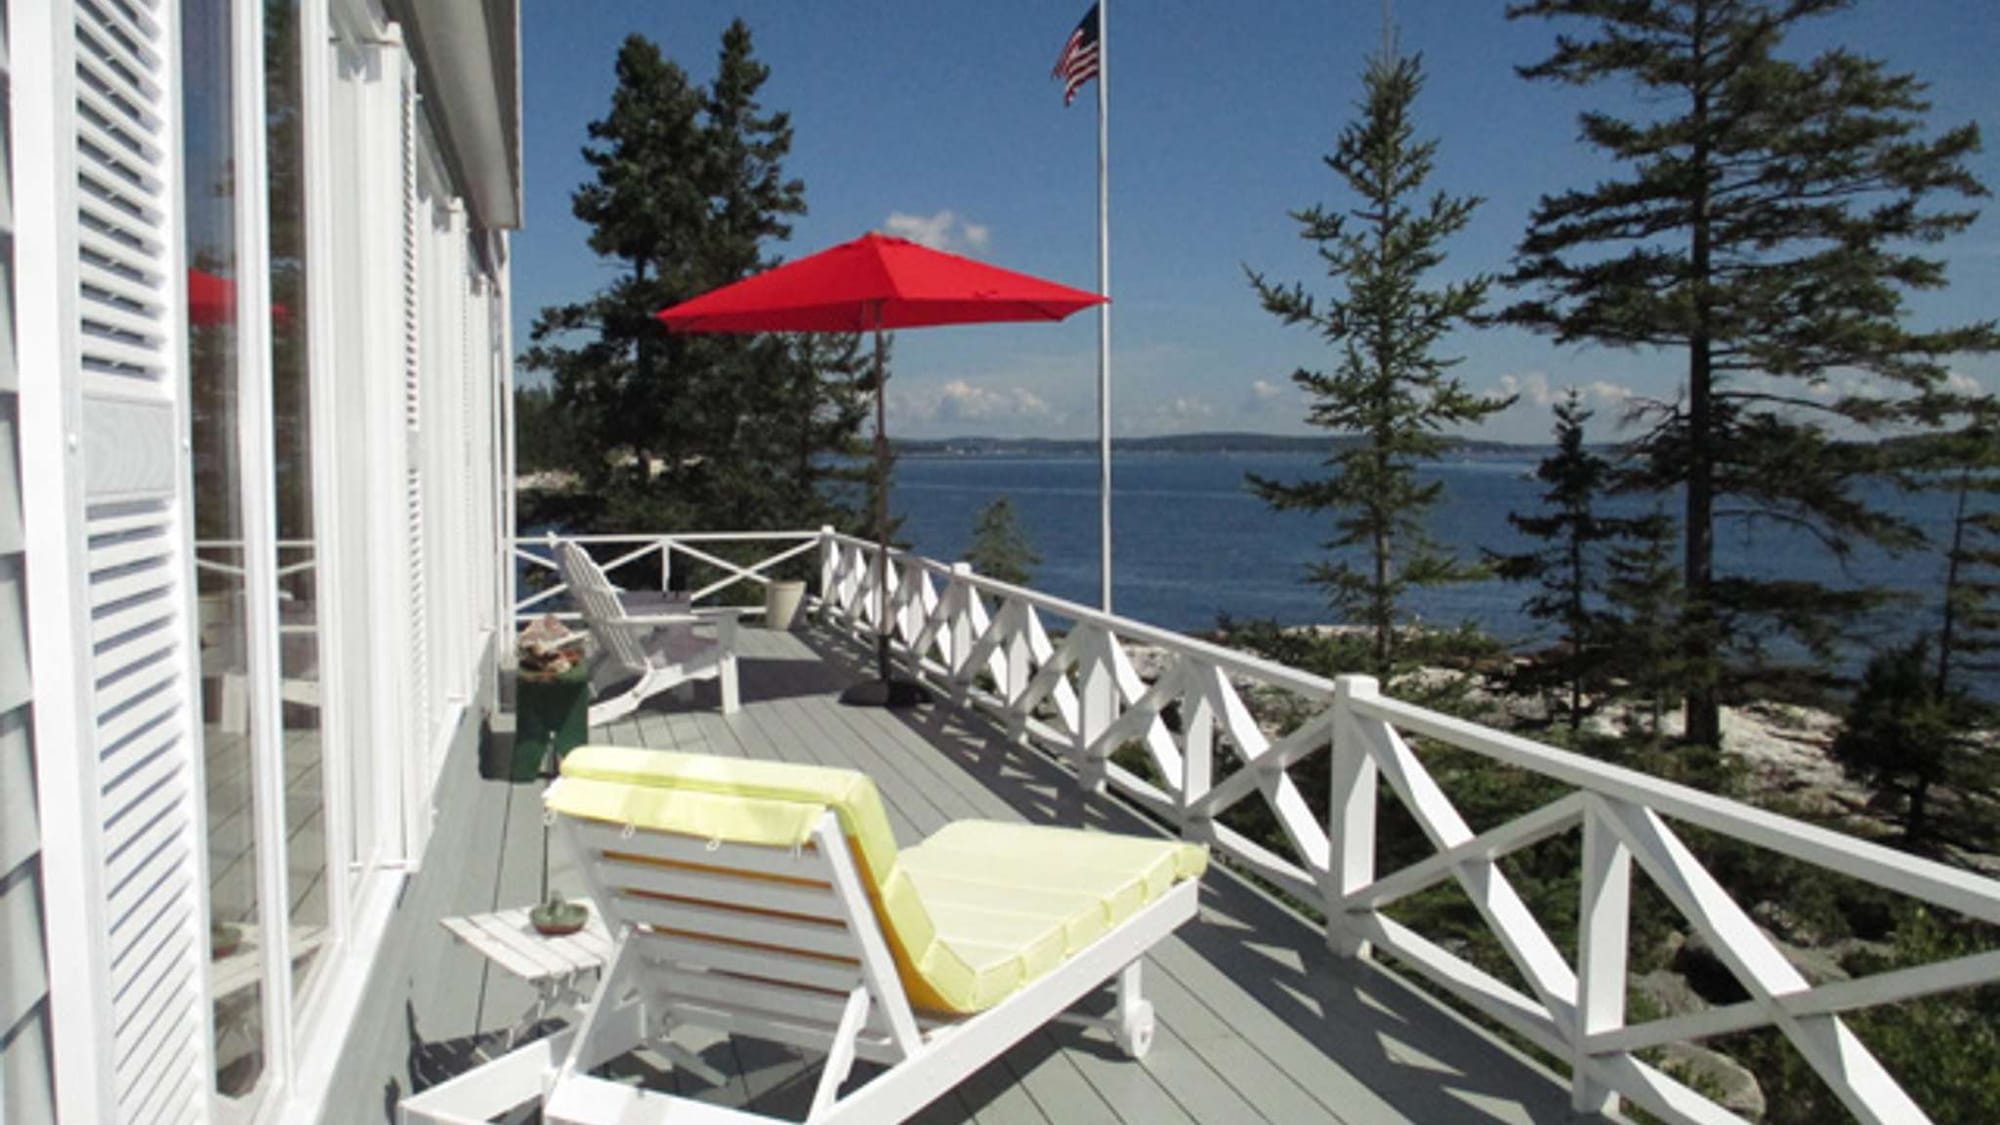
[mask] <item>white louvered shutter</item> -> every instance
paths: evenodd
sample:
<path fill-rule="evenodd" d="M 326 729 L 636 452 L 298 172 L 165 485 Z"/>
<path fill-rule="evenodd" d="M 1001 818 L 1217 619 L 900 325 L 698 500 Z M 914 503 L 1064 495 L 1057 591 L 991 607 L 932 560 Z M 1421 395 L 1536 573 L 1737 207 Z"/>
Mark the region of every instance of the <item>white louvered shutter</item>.
<path fill-rule="evenodd" d="M 404 469 L 406 655 L 408 662 L 404 714 L 407 762 L 427 763 L 431 725 L 430 631 L 427 592 L 428 581 L 427 516 L 425 501 L 422 288 L 423 205 L 419 198 L 417 103 L 413 76 L 406 67 L 401 86 L 402 196 L 402 368 L 405 446 Z M 414 773 L 409 809 L 412 857 L 421 854 L 429 832 L 429 769 L 423 764 Z"/>
<path fill-rule="evenodd" d="M 189 476 L 182 448 L 188 414 L 178 216 L 179 177 L 174 7 L 150 0 L 74 0 L 49 4 L 17 30 L 48 45 L 46 81 L 56 96 L 44 123 L 57 152 L 52 175 L 22 195 L 41 211 L 22 220 L 49 225 L 20 241 L 23 260 L 45 288 L 22 302 L 35 342 L 23 345 L 23 404 L 36 397 L 33 418 L 38 482 L 29 506 L 39 746 L 76 747 L 77 757 L 50 757 L 43 786 L 53 976 L 77 983 L 54 996 L 59 1098 L 65 1118 L 155 1123 L 202 1120 L 210 1084 L 206 992 L 207 939 L 193 629 Z"/>

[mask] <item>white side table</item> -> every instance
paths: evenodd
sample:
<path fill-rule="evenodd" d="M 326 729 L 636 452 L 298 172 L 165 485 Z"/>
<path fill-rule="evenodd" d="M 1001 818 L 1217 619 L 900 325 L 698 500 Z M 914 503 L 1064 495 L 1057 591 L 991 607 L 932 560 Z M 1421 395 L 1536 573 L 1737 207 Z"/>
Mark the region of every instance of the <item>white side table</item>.
<path fill-rule="evenodd" d="M 506 1046 L 510 1050 L 518 1038 L 557 1010 L 574 1008 L 591 998 L 584 981 L 600 972 L 613 953 L 613 942 L 601 918 L 593 907 L 584 929 L 571 936 L 551 937 L 538 933 L 530 921 L 527 906 L 485 914 L 442 918 L 441 923 L 454 936 L 509 973 L 535 988 L 537 1001 L 508 1031 Z"/>

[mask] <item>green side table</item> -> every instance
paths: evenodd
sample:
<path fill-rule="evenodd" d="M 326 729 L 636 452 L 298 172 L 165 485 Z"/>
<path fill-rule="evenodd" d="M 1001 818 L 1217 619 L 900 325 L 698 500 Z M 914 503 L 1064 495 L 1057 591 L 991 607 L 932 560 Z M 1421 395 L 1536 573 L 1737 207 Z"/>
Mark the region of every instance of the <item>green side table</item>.
<path fill-rule="evenodd" d="M 513 757 L 507 779 L 518 782 L 532 781 L 542 776 L 543 762 L 548 761 L 552 775 L 564 755 L 587 741 L 590 688 L 588 668 L 581 663 L 557 678 L 545 680 L 518 679 L 516 685 L 516 730 Z"/>

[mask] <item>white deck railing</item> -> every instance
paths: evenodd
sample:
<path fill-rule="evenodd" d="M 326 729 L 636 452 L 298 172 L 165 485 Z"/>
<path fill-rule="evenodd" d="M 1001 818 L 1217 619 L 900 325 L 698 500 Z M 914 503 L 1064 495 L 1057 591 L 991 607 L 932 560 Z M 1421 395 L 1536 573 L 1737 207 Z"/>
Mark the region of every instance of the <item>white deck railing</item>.
<path fill-rule="evenodd" d="M 1379 949 L 1572 1067 L 1574 1105 L 1583 1110 L 1614 1110 L 1622 1096 L 1669 1122 L 1721 1123 L 1742 1120 L 1640 1057 L 1645 1049 L 1763 1027 L 1776 1027 L 1857 1119 L 1875 1124 L 1930 1120 L 1840 1018 L 1840 1013 L 2000 980 L 2000 950 L 1813 987 L 1690 850 L 1670 822 L 1697 827 L 1989 923 L 2000 924 L 2000 882 L 1382 696 L 1369 676 L 1323 678 L 974 574 L 969 567 L 893 552 L 887 615 L 904 665 L 944 693 L 996 715 L 1016 737 L 1068 760 L 1082 786 L 1116 791 L 1270 883 L 1324 910 L 1330 946 L 1351 957 Z M 1750 997 L 1740 1003 L 1632 1024 L 1626 1012 L 1628 934 L 1635 864 L 1723 961 Z M 1567 795 L 1500 826 L 1474 833 L 1404 735 L 1435 740 L 1570 786 Z M 1579 828 L 1582 842 L 1576 954 L 1569 957 L 1534 917 L 1498 862 L 1509 854 Z M 1386 915 L 1389 904 L 1445 881 L 1457 881 L 1530 989 L 1526 993 Z M 819 535 L 821 616 L 863 635 L 874 632 L 876 548 L 868 542 L 824 531 Z M 1383 782 L 1430 839 L 1435 854 L 1391 873 L 1376 869 L 1376 814 Z M 1267 803 L 1289 845 L 1282 855 L 1217 822 L 1220 814 L 1253 797 Z M 1245 705 L 1239 684 L 1286 695 L 1310 716 L 1273 738 Z M 1317 753 L 1331 756 L 1330 814 L 1323 823 L 1287 771 Z M 1142 745 L 1158 780 L 1144 779 L 1111 760 L 1114 749 Z M 1162 651 L 1166 662 L 1151 685 L 1136 673 L 1126 645 Z M 1047 619 L 1067 622 L 1067 632 L 1052 636 Z"/>
<path fill-rule="evenodd" d="M 824 532 L 736 532 L 708 533 L 568 536 L 573 541 L 595 547 L 621 548 L 620 554 L 596 560 L 615 585 L 632 588 L 622 580 L 649 560 L 658 560 L 657 590 L 664 593 L 671 588 L 677 557 L 683 566 L 701 563 L 721 571 L 723 576 L 686 593 L 697 606 L 740 584 L 766 586 L 772 579 L 770 571 L 784 562 L 821 551 Z M 575 619 L 579 614 L 564 607 L 568 587 L 553 576 L 547 585 L 533 590 L 519 589 L 513 601 L 514 620 L 519 624 L 553 610 L 560 619 Z M 519 537 L 512 541 L 515 564 L 560 576 L 547 537 Z M 754 563 L 741 564 L 719 556 L 715 550 L 727 544 L 762 544 L 770 553 Z"/>

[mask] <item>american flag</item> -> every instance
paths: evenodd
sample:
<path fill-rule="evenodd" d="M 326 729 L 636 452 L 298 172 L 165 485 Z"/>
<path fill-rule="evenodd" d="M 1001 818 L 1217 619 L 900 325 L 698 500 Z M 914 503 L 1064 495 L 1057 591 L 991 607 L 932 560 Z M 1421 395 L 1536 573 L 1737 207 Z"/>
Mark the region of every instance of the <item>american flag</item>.
<path fill-rule="evenodd" d="M 1099 8 L 1094 4 L 1071 33 L 1052 71 L 1051 78 L 1059 78 L 1065 81 L 1064 106 L 1072 104 L 1079 89 L 1099 73 Z"/>

